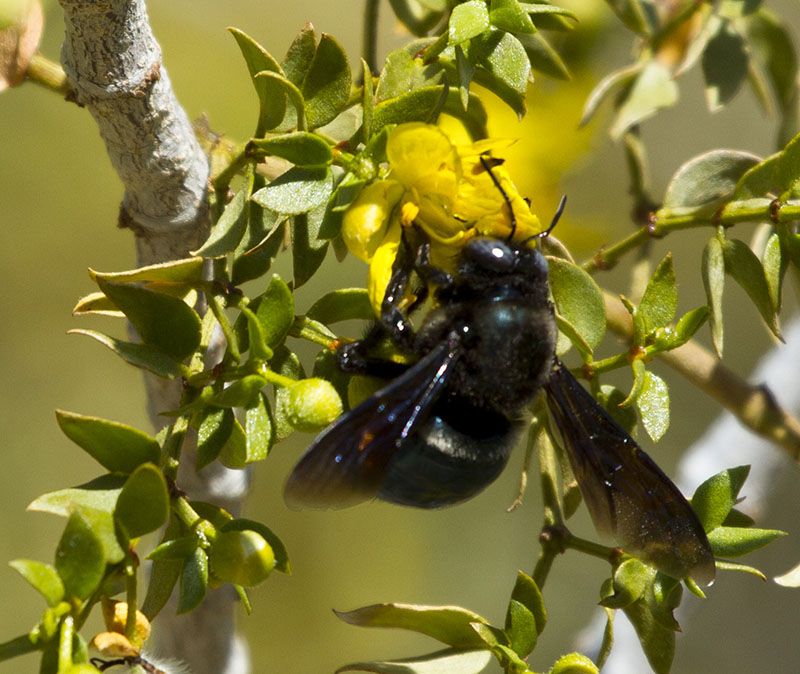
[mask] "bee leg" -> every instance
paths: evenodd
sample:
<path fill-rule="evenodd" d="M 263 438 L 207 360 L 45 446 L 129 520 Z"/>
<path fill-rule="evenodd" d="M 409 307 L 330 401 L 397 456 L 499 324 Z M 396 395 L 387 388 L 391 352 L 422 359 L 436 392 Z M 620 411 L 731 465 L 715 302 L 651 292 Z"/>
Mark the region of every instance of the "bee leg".
<path fill-rule="evenodd" d="M 414 264 L 414 269 L 422 280 L 427 284 L 433 284 L 439 287 L 440 291 L 449 289 L 453 286 L 455 281 L 453 275 L 432 265 L 430 261 L 430 244 L 424 244 L 419 247 Z"/>

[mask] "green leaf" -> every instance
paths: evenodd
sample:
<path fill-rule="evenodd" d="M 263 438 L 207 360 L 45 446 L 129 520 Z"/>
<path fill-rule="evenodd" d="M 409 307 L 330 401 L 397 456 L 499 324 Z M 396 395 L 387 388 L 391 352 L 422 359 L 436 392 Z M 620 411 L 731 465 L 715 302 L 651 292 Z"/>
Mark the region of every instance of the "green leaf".
<path fill-rule="evenodd" d="M 200 470 L 211 463 L 217 458 L 230 437 L 233 429 L 234 419 L 234 414 L 231 408 L 216 408 L 208 407 L 203 411 L 197 435 L 196 471 Z"/>
<path fill-rule="evenodd" d="M 305 102 L 302 94 L 297 86 L 279 73 L 269 70 L 264 70 L 255 76 L 254 81 L 260 83 L 262 80 L 268 83 L 268 87 L 287 97 L 293 108 L 288 108 L 286 116 L 288 121 L 293 114 L 294 124 L 300 132 L 307 130 L 308 126 Z"/>
<path fill-rule="evenodd" d="M 515 585 L 512 591 L 511 598 L 521 604 L 529 610 L 533 616 L 536 622 L 536 628 L 537 634 L 541 634 L 547 622 L 547 615 L 543 597 L 538 587 L 533 579 L 522 571 L 518 571 Z"/>
<path fill-rule="evenodd" d="M 320 237 L 320 230 L 332 208 L 330 201 L 327 206 L 321 206 L 307 213 L 299 214 L 292 219 L 292 247 L 294 286 L 296 288 L 300 287 L 310 279 L 322 263 L 327 252 L 328 242 Z"/>
<path fill-rule="evenodd" d="M 776 153 L 751 167 L 742 175 L 737 184 L 733 196 L 733 200 L 745 200 L 760 197 L 764 197 L 780 187 L 777 168 L 782 153 Z"/>
<path fill-rule="evenodd" d="M 143 282 L 158 283 L 192 284 L 203 280 L 203 260 L 196 258 L 186 258 L 142 267 L 131 270 L 118 272 L 100 272 L 90 269 L 89 276 L 94 282 L 98 277 L 108 281 L 123 283 Z"/>
<path fill-rule="evenodd" d="M 77 487 L 58 490 L 41 495 L 28 506 L 28 510 L 46 512 L 68 518 L 75 508 L 82 507 L 112 513 L 116 504 L 121 489 L 125 482 L 126 478 L 119 475 L 107 474 Z"/>
<path fill-rule="evenodd" d="M 98 278 L 99 287 L 127 317 L 144 343 L 158 348 L 177 360 L 183 360 L 192 354 L 200 345 L 201 322 L 196 312 L 181 299 L 134 285 L 112 283 Z"/>
<path fill-rule="evenodd" d="M 103 546 L 90 524 L 79 510 L 75 510 L 70 516 L 56 550 L 55 567 L 64 585 L 66 596 L 87 599 L 102 582 L 106 561 L 103 554 Z"/>
<path fill-rule="evenodd" d="M 333 156 L 330 146 L 320 137 L 311 133 L 300 131 L 270 138 L 260 139 L 253 139 L 250 144 L 255 152 L 256 156 L 275 156 L 280 157 L 298 166 L 304 167 L 325 166 L 331 163 Z"/>
<path fill-rule="evenodd" d="M 647 36 L 653 33 L 654 29 L 659 23 L 658 18 L 655 13 L 655 8 L 651 3 L 646 0 L 609 0 L 609 4 L 611 8 L 621 21 L 631 30 L 640 36 Z"/>
<path fill-rule="evenodd" d="M 780 199 L 786 199 L 798 197 L 798 183 L 800 183 L 800 134 L 793 138 L 779 155 L 775 169 L 777 183 L 781 191 Z"/>
<path fill-rule="evenodd" d="M 518 601 L 511 599 L 507 610 L 505 624 L 505 631 L 508 635 L 511 648 L 521 658 L 525 658 L 534 650 L 538 637 L 536 621 L 530 610 Z"/>
<path fill-rule="evenodd" d="M 675 653 L 675 632 L 662 626 L 654 617 L 643 598 L 623 609 L 634 628 L 639 639 L 648 662 L 656 674 L 669 674 Z"/>
<path fill-rule="evenodd" d="M 390 603 L 373 605 L 346 612 L 334 612 L 341 620 L 354 625 L 374 627 L 391 627 L 408 630 L 424 634 L 453 647 L 462 648 L 481 647 L 484 643 L 472 627 L 472 623 L 489 625 L 484 618 L 466 609 L 455 606 L 427 606 Z"/>
<path fill-rule="evenodd" d="M 283 543 L 277 535 L 265 525 L 256 521 L 243 518 L 237 518 L 229 521 L 220 528 L 224 531 L 238 531 L 251 530 L 257 532 L 265 539 L 272 549 L 275 556 L 275 570 L 279 571 L 283 573 L 290 574 L 291 570 L 287 551 Z"/>
<path fill-rule="evenodd" d="M 208 561 L 207 552 L 198 546 L 192 556 L 186 559 L 181 569 L 177 613 L 181 614 L 189 612 L 198 606 L 204 600 L 208 585 Z"/>
<path fill-rule="evenodd" d="M 305 372 L 297 355 L 284 345 L 276 349 L 274 358 L 270 363 L 271 368 L 279 374 L 297 380 L 305 378 Z M 287 408 L 290 396 L 287 388 L 281 387 L 275 387 L 275 405 L 274 412 L 276 428 L 277 440 L 286 438 L 293 432 L 294 428 L 289 422 L 290 414 Z"/>
<path fill-rule="evenodd" d="M 55 607 L 64 599 L 65 591 L 64 585 L 55 567 L 45 563 L 33 560 L 19 559 L 8 562 L 10 566 L 16 571 L 35 589 L 43 596 L 50 607 Z"/>
<path fill-rule="evenodd" d="M 763 266 L 751 249 L 743 241 L 726 239 L 722 244 L 726 272 L 746 291 L 751 300 L 758 310 L 767 326 L 778 339 L 782 339 L 777 317 L 771 300 Z"/>
<path fill-rule="evenodd" d="M 652 573 L 652 582 L 648 584 L 644 598 L 655 620 L 664 628 L 678 632 L 680 627 L 672 612 L 680 605 L 683 589 L 679 580 L 660 572 Z"/>
<path fill-rule="evenodd" d="M 647 62 L 638 74 L 630 87 L 617 111 L 616 118 L 610 129 L 610 133 L 613 139 L 619 140 L 630 127 L 638 124 L 651 117 L 659 110 L 674 106 L 678 99 L 678 88 L 673 78 L 669 67 L 655 60 Z"/>
<path fill-rule="evenodd" d="M 158 463 L 160 456 L 160 448 L 156 440 L 145 433 L 127 425 L 103 419 L 56 410 L 57 422 L 65 435 L 83 449 L 106 469 L 112 472 L 130 473 L 143 463 Z"/>
<path fill-rule="evenodd" d="M 326 125 L 334 119 L 344 107 L 349 97 L 351 84 L 351 72 L 345 51 L 339 43 L 329 35 L 323 33 L 314 55 L 300 87 L 305 103 L 308 126 L 311 129 Z"/>
<path fill-rule="evenodd" d="M 711 312 L 710 321 L 712 338 L 718 357 L 722 358 L 724 332 L 723 331 L 723 297 L 725 281 L 725 262 L 722 244 L 715 235 L 707 243 L 703 252 L 701 269 L 708 305 Z"/>
<path fill-rule="evenodd" d="M 294 304 L 292 291 L 284 281 L 277 275 L 273 275 L 265 292 L 261 295 L 255 311 L 261 325 L 266 344 L 273 350 L 283 343 L 294 321 Z"/>
<path fill-rule="evenodd" d="M 418 0 L 388 0 L 397 19 L 414 35 L 418 37 L 426 36 L 433 27 L 440 22 L 445 6 L 438 10 L 432 9 L 429 5 L 434 3 L 428 3 L 424 4 Z"/>
<path fill-rule="evenodd" d="M 710 531 L 723 524 L 737 501 L 739 493 L 750 472 L 750 466 L 744 465 L 722 471 L 704 481 L 696 490 L 691 500 L 691 504 L 705 530 Z"/>
<path fill-rule="evenodd" d="M 748 554 L 765 546 L 773 541 L 786 535 L 785 531 L 765 529 L 719 526 L 708 533 L 708 539 L 715 556 L 726 557 L 738 557 Z"/>
<path fill-rule="evenodd" d="M 226 467 L 232 469 L 242 469 L 247 467 L 246 452 L 247 454 L 247 440 L 246 435 L 238 420 L 234 419 L 232 431 L 219 456 L 220 462 Z"/>
<path fill-rule="evenodd" d="M 378 674 L 478 674 L 485 669 L 491 659 L 491 652 L 487 650 L 479 650 L 447 649 L 429 655 L 394 661 L 381 661 L 363 662 L 346 665 L 336 670 L 336 674 L 347 671 L 355 671 L 374 672 Z"/>
<path fill-rule="evenodd" d="M 286 110 L 286 93 L 270 79 L 255 77 L 259 73 L 265 71 L 273 72 L 282 76 L 283 72 L 280 66 L 270 54 L 259 44 L 244 32 L 234 28 L 228 28 L 236 41 L 245 60 L 260 102 L 259 119 L 256 130 L 255 136 L 262 136 L 264 132 L 277 126 L 283 120 Z"/>
<path fill-rule="evenodd" d="M 288 80 L 299 87 L 310 67 L 316 51 L 316 37 L 312 24 L 307 24 L 294 39 L 287 52 L 281 64 L 283 72 Z"/>
<path fill-rule="evenodd" d="M 259 278 L 265 274 L 270 268 L 274 259 L 284 243 L 286 231 L 285 220 L 281 220 L 278 224 L 274 225 L 255 246 L 245 251 L 237 252 L 234 256 L 232 275 L 233 284 L 239 285 L 249 280 Z M 257 207 L 264 215 L 269 214 L 268 219 L 277 220 L 277 216 L 270 211 Z"/>
<path fill-rule="evenodd" d="M 154 560 L 184 560 L 193 555 L 195 550 L 198 546 L 199 540 L 195 534 L 180 537 L 162 542 L 147 555 L 147 559 Z"/>
<path fill-rule="evenodd" d="M 586 100 L 579 125 L 581 127 L 587 124 L 595 114 L 600 105 L 607 99 L 617 90 L 625 87 L 630 86 L 644 66 L 641 62 L 634 64 L 610 73 L 603 78 L 594 88 L 590 93 Z"/>
<path fill-rule="evenodd" d="M 600 603 L 602 607 L 617 609 L 626 607 L 639 600 L 645 593 L 648 583 L 651 579 L 651 575 L 644 563 L 637 559 L 633 558 L 626 560 L 615 569 L 613 579 L 613 593 L 602 598 Z"/>
<path fill-rule="evenodd" d="M 586 272 L 576 265 L 561 258 L 548 258 L 550 286 L 558 314 L 564 317 L 592 350 L 600 344 L 604 336 L 606 327 L 605 305 L 598 285 Z"/>
<path fill-rule="evenodd" d="M 749 59 L 742 36 L 736 31 L 732 23 L 723 20 L 716 32 L 709 40 L 703 53 L 702 60 L 702 69 L 706 85 L 706 99 L 710 111 L 715 112 L 728 103 L 738 91 L 747 76 Z"/>
<path fill-rule="evenodd" d="M 490 4 L 489 17 L 492 24 L 499 29 L 513 33 L 534 33 L 536 29 L 528 14 L 520 6 L 518 0 L 491 0 Z"/>
<path fill-rule="evenodd" d="M 668 326 L 673 320 L 677 311 L 678 297 L 676 281 L 671 253 L 668 253 L 659 264 L 653 274 L 646 288 L 638 309 L 638 313 L 644 319 L 646 332 L 649 333 L 656 329 Z"/>
<path fill-rule="evenodd" d="M 452 46 L 459 44 L 479 35 L 489 29 L 490 21 L 488 9 L 484 0 L 469 0 L 455 6 L 450 17 L 448 27 L 448 44 Z"/>
<path fill-rule="evenodd" d="M 526 53 L 532 69 L 554 79 L 567 81 L 571 78 L 568 68 L 559 54 L 539 32 L 531 34 L 520 34 L 518 38 Z"/>
<path fill-rule="evenodd" d="M 119 496 L 114 512 L 116 522 L 129 538 L 136 538 L 159 528 L 166 522 L 169 511 L 169 495 L 165 478 L 159 469 L 151 464 L 144 464 L 135 470 L 127 480 Z"/>
<path fill-rule="evenodd" d="M 664 434 L 669 426 L 670 416 L 668 387 L 665 381 L 647 369 L 644 374 L 641 388 L 635 400 L 644 428 L 653 441 L 657 442 Z"/>
<path fill-rule="evenodd" d="M 521 117 L 526 111 L 525 97 L 530 74 L 530 63 L 525 49 L 519 39 L 509 33 L 493 29 L 473 38 L 466 50 L 469 61 L 480 67 L 475 73 L 475 81 L 489 89 L 508 105 Z"/>
<path fill-rule="evenodd" d="M 440 83 L 442 76 L 442 66 L 434 65 L 425 66 L 421 58 L 416 58 L 405 49 L 398 49 L 389 53 L 380 75 L 375 95 L 376 101 L 380 102 L 395 98 L 418 89 L 432 86 Z M 373 137 L 379 131 L 373 125 L 372 131 Z"/>
<path fill-rule="evenodd" d="M 667 188 L 663 204 L 663 209 L 676 209 L 701 206 L 714 208 L 730 197 L 736 188 L 737 184 L 745 173 L 759 162 L 759 158 L 749 153 L 730 150 L 712 150 L 693 158 L 680 167 L 671 180 Z"/>
<path fill-rule="evenodd" d="M 68 334 L 78 334 L 88 336 L 102 344 L 121 357 L 130 364 L 141 369 L 145 369 L 161 377 L 171 379 L 180 376 L 182 372 L 178 362 L 161 351 L 145 344 L 128 342 L 120 340 L 93 330 L 83 329 L 73 329 L 68 331 Z"/>
<path fill-rule="evenodd" d="M 180 561 L 170 560 L 154 560 L 151 565 L 146 597 L 140 608 L 151 622 L 166 604 L 178 580 L 183 565 Z M 161 539 L 161 544 L 174 539 L 181 534 L 182 526 L 177 518 L 173 517 L 170 521 Z"/>
<path fill-rule="evenodd" d="M 428 122 L 439 103 L 444 89 L 441 85 L 425 87 L 413 90 L 393 98 L 382 101 L 375 106 L 373 114 L 372 127 L 373 136 L 377 135 L 386 125 L 413 121 Z"/>
<path fill-rule="evenodd" d="M 213 396 L 207 401 L 211 404 L 220 407 L 244 407 L 254 398 L 255 394 L 263 388 L 267 384 L 267 380 L 263 377 L 259 375 L 246 375 L 241 379 L 234 382 L 229 386 Z"/>
<path fill-rule="evenodd" d="M 241 307 L 241 315 L 245 318 L 248 330 L 248 334 L 247 345 L 249 349 L 249 356 L 251 361 L 264 362 L 269 361 L 273 354 L 272 350 L 266 345 L 262 327 L 255 313 L 247 307 Z M 240 340 L 240 348 L 244 347 Z"/>
<path fill-rule="evenodd" d="M 769 238 L 766 243 L 762 259 L 762 263 L 769 292 L 770 299 L 775 312 L 779 313 L 782 303 L 782 283 L 784 275 L 788 265 L 781 242 L 780 237 L 777 233 L 773 233 Z"/>
<path fill-rule="evenodd" d="M 243 237 L 248 224 L 248 213 L 246 208 L 250 194 L 250 188 L 248 184 L 241 188 L 226 206 L 222 214 L 213 227 L 209 237 L 198 250 L 192 251 L 193 255 L 208 258 L 216 258 L 224 256 L 236 249 Z"/>
<path fill-rule="evenodd" d="M 244 408 L 246 441 L 246 463 L 248 464 L 260 461 L 266 458 L 275 440 L 275 429 L 270 407 L 263 393 L 259 392 L 255 395 L 253 400 Z"/>
<path fill-rule="evenodd" d="M 295 215 L 308 212 L 325 204 L 333 193 L 333 180 L 331 172 L 326 168 L 314 168 L 294 167 L 279 176 L 268 185 L 254 193 L 251 198 L 261 206 L 283 215 Z"/>
<path fill-rule="evenodd" d="M 374 313 L 370 304 L 366 288 L 342 288 L 327 293 L 317 300 L 307 312 L 307 317 L 325 324 L 330 324 L 345 320 L 361 319 L 368 320 L 374 318 Z"/>
<path fill-rule="evenodd" d="M 688 312 L 679 319 L 675 327 L 675 331 L 670 343 L 670 348 L 676 348 L 682 345 L 691 339 L 710 316 L 710 309 L 704 305 Z"/>

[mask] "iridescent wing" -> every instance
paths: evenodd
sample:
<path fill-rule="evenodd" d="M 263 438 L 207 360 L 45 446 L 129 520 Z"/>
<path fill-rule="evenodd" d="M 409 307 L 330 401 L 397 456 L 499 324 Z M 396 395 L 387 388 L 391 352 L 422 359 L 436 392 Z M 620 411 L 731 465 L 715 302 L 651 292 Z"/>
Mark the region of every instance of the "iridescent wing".
<path fill-rule="evenodd" d="M 450 374 L 459 349 L 458 340 L 452 339 L 439 345 L 403 374 L 352 410 L 339 418 L 314 441 L 289 476 L 284 492 L 284 498 L 291 507 L 330 508 L 347 507 L 373 498 L 377 495 L 391 459 L 414 428 L 429 415 L 432 406 L 438 398 Z"/>
<path fill-rule="evenodd" d="M 676 579 L 688 577 L 701 584 L 710 584 L 715 578 L 715 561 L 705 533 L 695 513 L 680 491 L 656 464 L 575 379 L 563 364 L 556 360 L 546 387 L 548 405 L 561 433 L 572 468 L 595 525 L 602 532 L 610 532 L 626 551 Z"/>

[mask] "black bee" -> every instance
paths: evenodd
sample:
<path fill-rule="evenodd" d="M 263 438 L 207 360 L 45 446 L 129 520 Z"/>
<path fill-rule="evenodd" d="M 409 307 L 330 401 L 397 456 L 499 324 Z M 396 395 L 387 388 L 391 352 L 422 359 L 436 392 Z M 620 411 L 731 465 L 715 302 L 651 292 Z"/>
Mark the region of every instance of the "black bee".
<path fill-rule="evenodd" d="M 469 500 L 497 478 L 526 428 L 526 411 L 542 389 L 561 433 L 574 472 L 596 526 L 615 535 L 626 550 L 673 576 L 708 584 L 714 579 L 715 563 L 705 533 L 694 511 L 674 484 L 596 402 L 555 356 L 556 326 L 553 306 L 548 297 L 548 265 L 543 255 L 525 242 L 476 238 L 464 245 L 454 276 L 430 265 L 427 245 L 422 245 L 412 264 L 399 259 L 383 303 L 381 322 L 365 339 L 342 347 L 337 354 L 341 369 L 393 379 L 386 386 L 332 424 L 313 443 L 291 473 L 285 489 L 286 502 L 293 506 L 321 508 L 344 507 L 375 498 L 420 508 L 437 508 Z M 423 282 L 417 304 L 421 304 L 427 286 L 435 285 L 434 305 L 415 332 L 401 303 L 414 271 Z M 418 359 L 410 366 L 371 357 L 376 343 L 387 336 L 398 351 Z"/>

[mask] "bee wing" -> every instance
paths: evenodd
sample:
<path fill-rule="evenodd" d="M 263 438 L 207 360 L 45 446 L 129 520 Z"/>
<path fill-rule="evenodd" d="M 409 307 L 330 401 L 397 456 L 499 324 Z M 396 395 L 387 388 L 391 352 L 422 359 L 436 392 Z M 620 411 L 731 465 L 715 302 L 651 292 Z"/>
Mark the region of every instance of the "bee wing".
<path fill-rule="evenodd" d="M 403 374 L 349 412 L 340 417 L 315 440 L 290 474 L 284 492 L 284 498 L 291 507 L 333 508 L 350 506 L 376 497 L 390 461 L 405 439 L 418 423 L 426 418 L 452 371 L 452 365 L 458 354 L 457 341 L 453 339 L 439 345 Z"/>
<path fill-rule="evenodd" d="M 556 360 L 546 388 L 548 406 L 558 425 L 573 470 L 595 525 L 599 530 L 611 533 L 625 550 L 675 578 L 690 577 L 698 583 L 710 584 L 715 578 L 715 562 L 705 533 L 695 513 L 680 491 L 656 464 L 575 379 L 564 365 Z"/>

